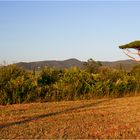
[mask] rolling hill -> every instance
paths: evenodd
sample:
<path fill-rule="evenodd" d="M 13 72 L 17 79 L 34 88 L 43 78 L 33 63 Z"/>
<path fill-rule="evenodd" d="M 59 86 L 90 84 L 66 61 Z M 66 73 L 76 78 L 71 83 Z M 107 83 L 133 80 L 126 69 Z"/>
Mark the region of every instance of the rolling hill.
<path fill-rule="evenodd" d="M 73 58 L 74 59 L 70 59 L 62 61 L 50 60 L 52 61 L 44 61 L 28 62 L 22 62 L 16 63 L 16 65 L 24 68 L 27 70 L 31 70 L 36 69 L 36 70 L 45 66 L 58 68 L 63 69 L 67 68 L 74 67 L 84 68 L 84 62 Z M 113 62 L 105 61 L 100 61 L 102 64 L 104 66 L 117 69 L 121 67 L 125 69 L 125 70 L 129 70 L 134 66 L 139 64 L 140 63 L 130 60 L 122 60 L 118 61 L 111 61 Z"/>
<path fill-rule="evenodd" d="M 139 64 L 140 63 L 132 60 L 121 60 L 119 61 L 111 61 L 113 62 L 103 61 L 101 62 L 103 66 L 107 66 L 108 67 L 117 69 L 121 67 L 126 70 L 129 70 L 135 66 Z"/>
<path fill-rule="evenodd" d="M 83 62 L 80 61 L 76 59 L 67 59 L 69 60 L 60 61 L 52 60 L 48 61 L 44 61 L 30 62 L 26 63 L 28 62 L 22 62 L 15 64 L 18 66 L 20 66 L 28 70 L 33 70 L 34 68 L 36 69 L 41 68 L 45 66 L 58 68 L 63 69 L 67 68 L 74 67 L 74 66 L 82 68 L 83 66 Z"/>

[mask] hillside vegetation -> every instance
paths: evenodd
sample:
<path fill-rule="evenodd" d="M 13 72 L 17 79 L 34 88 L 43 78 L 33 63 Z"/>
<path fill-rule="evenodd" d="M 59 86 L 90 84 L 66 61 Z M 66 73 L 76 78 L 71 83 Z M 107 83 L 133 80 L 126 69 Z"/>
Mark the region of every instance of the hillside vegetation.
<path fill-rule="evenodd" d="M 0 139 L 60 139 L 67 139 L 65 138 L 74 139 L 96 139 L 100 138 L 107 139 L 105 138 L 114 139 L 140 139 L 140 97 L 124 97 L 126 98 L 112 99 L 89 100 L 73 101 L 62 102 L 44 103 L 37 103 L 17 105 L 12 105 L 0 106 Z"/>
<path fill-rule="evenodd" d="M 112 97 L 122 97 L 128 95 L 134 95 L 140 93 L 140 65 L 136 66 L 130 71 L 125 71 L 121 66 L 118 70 L 105 67 L 104 68 L 100 62 L 96 62 L 91 59 L 84 63 L 85 69 L 81 69 L 76 67 L 73 67 L 69 69 L 59 69 L 47 67 L 42 68 L 38 71 L 35 70 L 31 71 L 27 71 L 22 68 L 15 65 L 4 66 L 0 67 L 0 104 L 12 104 L 19 103 L 38 102 L 70 100 L 89 99 L 93 98 Z"/>

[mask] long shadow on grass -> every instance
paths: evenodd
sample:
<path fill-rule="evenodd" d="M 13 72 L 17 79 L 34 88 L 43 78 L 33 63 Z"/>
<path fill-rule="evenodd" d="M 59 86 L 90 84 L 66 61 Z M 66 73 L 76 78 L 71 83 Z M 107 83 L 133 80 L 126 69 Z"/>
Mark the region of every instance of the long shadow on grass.
<path fill-rule="evenodd" d="M 88 104 L 77 107 L 75 107 L 68 109 L 62 111 L 56 112 L 45 114 L 40 115 L 31 117 L 20 121 L 12 122 L 1 125 L 0 124 L 0 129 L 6 128 L 14 125 L 18 125 L 22 124 L 36 120 L 49 117 L 52 116 L 59 115 L 65 113 L 66 113 L 80 109 L 86 108 L 89 107 L 93 107 L 91 106 L 96 107 L 98 104 L 109 101 L 109 99 L 105 99 L 107 100 L 102 100 L 95 103 Z"/>

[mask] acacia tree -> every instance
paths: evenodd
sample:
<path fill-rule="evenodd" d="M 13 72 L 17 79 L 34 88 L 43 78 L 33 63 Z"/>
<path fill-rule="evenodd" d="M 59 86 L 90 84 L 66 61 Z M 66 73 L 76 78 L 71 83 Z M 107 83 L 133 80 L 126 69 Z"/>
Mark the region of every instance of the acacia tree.
<path fill-rule="evenodd" d="M 120 49 L 123 49 L 123 52 L 130 58 L 136 61 L 140 61 L 140 41 L 134 41 L 132 42 L 131 42 L 127 44 L 119 46 Z M 135 49 L 135 53 L 134 51 Z"/>
<path fill-rule="evenodd" d="M 84 63 L 85 68 L 86 66 L 86 71 L 90 73 L 97 73 L 99 69 L 102 65 L 101 62 L 97 61 L 98 62 L 94 61 L 91 57 L 87 62 Z"/>

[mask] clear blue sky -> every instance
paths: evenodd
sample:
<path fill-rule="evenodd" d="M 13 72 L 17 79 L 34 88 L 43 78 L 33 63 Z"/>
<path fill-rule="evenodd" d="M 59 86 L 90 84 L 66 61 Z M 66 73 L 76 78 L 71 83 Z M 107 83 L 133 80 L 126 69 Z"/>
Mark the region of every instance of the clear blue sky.
<path fill-rule="evenodd" d="M 112 61 L 117 60 L 128 59 L 117 46 L 136 40 L 140 39 L 140 1 L 131 1 L 87 1 L 46 1 L 38 2 L 40 1 L 33 2 L 29 1 L 23 2 L 20 1 L 12 2 L 5 1 L 5 2 L 0 1 L 0 62 L 1 64 L 4 60 L 8 63 L 23 61 L 29 62 L 29 61 L 52 60 L 62 60 L 72 58 L 76 58 L 85 61 L 92 57 L 94 60 L 107 61 L 105 60 Z"/>

